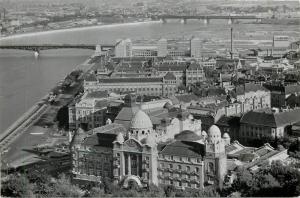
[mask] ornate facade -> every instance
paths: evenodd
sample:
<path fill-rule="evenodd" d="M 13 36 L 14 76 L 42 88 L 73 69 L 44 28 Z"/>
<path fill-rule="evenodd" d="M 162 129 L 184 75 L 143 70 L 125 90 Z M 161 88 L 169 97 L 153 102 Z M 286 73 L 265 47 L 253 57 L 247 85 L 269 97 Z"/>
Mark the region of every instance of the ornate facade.
<path fill-rule="evenodd" d="M 221 133 L 218 127 L 214 125 L 209 129 L 208 134 L 200 129 L 196 132 L 189 130 L 184 130 L 180 133 L 174 135 L 174 139 L 166 141 L 156 132 L 148 115 L 140 109 L 132 119 L 130 128 L 127 130 L 120 124 L 110 124 L 92 131 L 93 135 L 79 136 L 74 135 L 71 148 L 73 159 L 73 174 L 75 179 L 99 182 L 105 177 L 109 177 L 116 183 L 121 183 L 126 188 L 130 182 L 135 182 L 140 186 L 146 186 L 152 183 L 158 185 L 173 185 L 178 188 L 202 188 L 207 184 L 222 184 L 227 170 L 226 163 L 225 145 L 228 144 L 228 137 L 221 138 Z"/>

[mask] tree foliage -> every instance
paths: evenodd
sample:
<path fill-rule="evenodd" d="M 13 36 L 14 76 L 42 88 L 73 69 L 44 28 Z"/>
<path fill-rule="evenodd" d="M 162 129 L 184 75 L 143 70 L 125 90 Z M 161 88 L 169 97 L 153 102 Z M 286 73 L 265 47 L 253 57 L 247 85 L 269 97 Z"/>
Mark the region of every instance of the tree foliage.
<path fill-rule="evenodd" d="M 279 162 L 274 162 L 269 167 L 267 166 L 256 173 L 252 173 L 248 170 L 244 169 L 239 169 L 237 172 L 237 179 L 233 183 L 231 187 L 223 190 L 222 195 L 227 196 L 235 192 L 240 192 L 242 196 L 253 197 L 257 196 L 264 197 L 281 197 L 300 196 L 300 173 L 297 169 L 287 166 L 285 166 Z"/>
<path fill-rule="evenodd" d="M 14 174 L 9 176 L 8 180 L 7 180 L 0 185 L 2 185 L 1 190 L 1 195 L 5 196 L 6 197 L 33 197 L 34 193 L 33 192 L 33 185 L 31 184 L 30 183 L 28 179 L 25 175 Z"/>

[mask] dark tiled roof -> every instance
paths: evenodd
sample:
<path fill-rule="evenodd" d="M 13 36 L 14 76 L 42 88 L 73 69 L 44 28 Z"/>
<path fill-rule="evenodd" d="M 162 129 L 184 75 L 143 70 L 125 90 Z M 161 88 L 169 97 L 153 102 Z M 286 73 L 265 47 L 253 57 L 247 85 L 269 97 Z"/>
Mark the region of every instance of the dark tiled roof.
<path fill-rule="evenodd" d="M 261 126 L 276 127 L 276 123 L 274 115 L 275 114 L 263 112 L 251 111 L 250 111 L 248 112 L 242 116 L 241 121 L 241 123 L 245 123 L 250 124 Z"/>
<path fill-rule="evenodd" d="M 203 69 L 201 65 L 197 63 L 191 63 L 188 68 L 188 70 L 192 70 Z"/>
<path fill-rule="evenodd" d="M 100 133 L 96 133 L 88 137 L 84 140 L 82 144 L 86 146 L 97 146 L 108 147 L 112 148 L 113 146 L 113 142 L 116 138 L 117 135 L 113 134 Z"/>
<path fill-rule="evenodd" d="M 300 109 L 297 109 L 289 111 L 276 114 L 275 115 L 275 119 L 277 126 L 281 126 L 289 124 L 292 124 L 300 121 Z"/>
<path fill-rule="evenodd" d="M 95 92 L 90 92 L 85 96 L 88 98 L 106 98 L 108 96 L 108 92 L 106 91 L 93 91 Z"/>
<path fill-rule="evenodd" d="M 116 124 L 113 123 L 113 124 L 100 127 L 96 128 L 91 130 L 94 134 L 86 138 L 82 143 L 83 145 L 90 146 L 97 146 L 108 147 L 112 148 L 113 146 L 113 142 L 116 138 L 117 134 L 121 133 L 125 134 L 126 130 L 122 125 Z"/>
<path fill-rule="evenodd" d="M 226 92 L 224 88 L 218 87 L 210 87 L 206 88 L 199 88 L 194 92 L 197 96 L 201 97 L 218 96 L 226 95 Z"/>
<path fill-rule="evenodd" d="M 264 91 L 269 91 L 269 90 L 262 86 L 258 84 L 251 83 L 247 83 L 247 84 L 239 86 L 238 85 L 235 89 L 236 94 L 239 95 L 243 95 L 244 93 L 251 92 L 255 92 L 259 90 Z"/>
<path fill-rule="evenodd" d="M 179 95 L 175 96 L 178 100 L 186 103 L 193 101 L 196 101 L 200 98 L 194 94 L 186 94 L 184 95 Z"/>
<path fill-rule="evenodd" d="M 189 130 L 185 130 L 181 132 L 180 133 L 175 135 L 175 139 L 177 140 L 186 141 L 196 141 L 201 139 L 202 138 L 195 133 L 195 132 Z"/>
<path fill-rule="evenodd" d="M 97 81 L 97 78 L 95 74 L 87 74 L 84 78 L 85 81 L 94 82 L 92 81 Z"/>
<path fill-rule="evenodd" d="M 145 83 L 158 82 L 162 82 L 162 78 L 154 77 L 156 78 L 115 78 L 99 79 L 100 84 L 101 83 Z"/>
<path fill-rule="evenodd" d="M 264 112 L 252 111 L 248 112 L 242 116 L 241 121 L 241 123 L 245 123 L 262 126 L 277 127 L 292 124 L 300 121 L 300 109 L 294 109 L 296 110 L 285 111 L 287 112 L 273 113 L 268 113 Z"/>
<path fill-rule="evenodd" d="M 155 66 L 155 69 L 159 71 L 185 71 L 187 67 L 187 63 L 183 62 L 184 63 L 179 62 L 181 63 L 172 62 L 170 63 L 164 62 Z"/>
<path fill-rule="evenodd" d="M 217 121 L 216 125 L 219 126 L 226 126 L 228 127 L 233 126 L 237 126 L 239 125 L 240 117 L 234 116 L 230 116 L 228 117 L 224 115 L 225 116 L 223 116 Z"/>
<path fill-rule="evenodd" d="M 115 123 L 111 123 L 113 124 L 105 125 L 97 128 L 91 129 L 92 133 L 103 133 L 112 134 L 116 134 L 116 135 L 120 133 L 120 132 L 125 133 L 126 131 L 125 127 L 123 125 Z"/>
<path fill-rule="evenodd" d="M 285 88 L 285 94 L 299 93 L 300 91 L 300 85 L 287 85 Z"/>
<path fill-rule="evenodd" d="M 176 80 L 176 79 L 175 75 L 171 72 L 168 72 L 164 77 L 165 80 Z"/>
<path fill-rule="evenodd" d="M 98 100 L 100 101 L 96 101 L 95 107 L 98 108 L 103 108 L 108 106 L 109 102 L 106 100 Z"/>
<path fill-rule="evenodd" d="M 143 66 L 141 62 L 123 62 L 119 64 L 115 69 L 116 71 L 125 72 L 140 72 L 144 71 Z"/>
<path fill-rule="evenodd" d="M 180 156 L 189 157 L 193 157 L 202 158 L 205 154 L 205 152 L 204 145 L 196 142 L 180 141 L 176 141 L 163 146 L 161 146 L 160 149 L 163 149 L 158 153 L 160 154 L 167 155 Z"/>

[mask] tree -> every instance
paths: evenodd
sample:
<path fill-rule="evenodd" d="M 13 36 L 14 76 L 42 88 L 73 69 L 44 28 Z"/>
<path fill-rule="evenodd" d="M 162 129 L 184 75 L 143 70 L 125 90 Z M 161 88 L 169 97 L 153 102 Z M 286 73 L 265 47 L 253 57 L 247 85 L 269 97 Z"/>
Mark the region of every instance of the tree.
<path fill-rule="evenodd" d="M 165 195 L 164 191 L 161 187 L 157 186 L 156 185 L 151 183 L 144 192 L 145 197 L 164 197 Z"/>
<path fill-rule="evenodd" d="M 34 171 L 32 171 L 26 174 L 27 178 L 28 178 L 30 183 L 34 184 L 33 189 L 34 193 L 37 194 L 46 196 L 50 194 L 53 190 L 51 184 L 51 176 L 45 173 L 38 170 Z"/>
<path fill-rule="evenodd" d="M 226 189 L 226 193 L 222 192 L 226 196 L 235 192 L 240 192 L 242 196 L 246 196 L 277 197 L 275 196 L 285 197 L 300 196 L 300 172 L 296 169 L 292 167 L 288 166 L 284 166 L 281 162 L 277 161 L 271 164 L 271 166 L 266 166 L 253 174 L 249 171 L 245 169 L 237 169 L 237 179 L 233 183 L 230 189 Z"/>
<path fill-rule="evenodd" d="M 174 186 L 172 185 L 168 185 L 170 186 L 166 186 L 164 189 L 164 190 L 166 197 L 174 197 L 175 195 L 176 190 Z"/>
<path fill-rule="evenodd" d="M 108 195 L 104 193 L 104 190 L 98 187 L 92 187 L 87 193 L 85 196 L 86 197 L 107 197 Z"/>
<path fill-rule="evenodd" d="M 103 188 L 105 193 L 107 194 L 111 194 L 113 191 L 114 187 L 110 178 L 106 177 L 105 177 L 102 182 L 103 182 Z"/>
<path fill-rule="evenodd" d="M 68 129 L 69 123 L 69 117 L 68 106 L 64 106 L 60 108 L 57 113 L 56 118 L 58 122 L 58 127 L 60 128 L 64 128 L 66 130 Z"/>
<path fill-rule="evenodd" d="M 30 183 L 28 179 L 25 175 L 13 174 L 14 175 L 10 175 L 7 181 L 3 182 L 1 190 L 1 195 L 2 195 L 6 197 L 32 197 L 34 196 L 33 189 L 33 185 L 31 184 Z"/>
<path fill-rule="evenodd" d="M 242 192 L 240 193 L 244 196 L 248 196 L 248 193 L 251 194 L 250 191 L 254 181 L 253 180 L 252 174 L 247 170 L 243 168 L 239 168 L 237 171 L 237 179 L 235 180 L 234 181 L 232 185 L 232 192 Z"/>
<path fill-rule="evenodd" d="M 74 185 L 71 184 L 70 179 L 71 178 L 67 178 L 65 175 L 61 175 L 59 179 L 55 182 L 53 186 L 53 190 L 50 194 L 50 197 L 81 197 L 83 194 L 82 190 L 78 187 Z"/>

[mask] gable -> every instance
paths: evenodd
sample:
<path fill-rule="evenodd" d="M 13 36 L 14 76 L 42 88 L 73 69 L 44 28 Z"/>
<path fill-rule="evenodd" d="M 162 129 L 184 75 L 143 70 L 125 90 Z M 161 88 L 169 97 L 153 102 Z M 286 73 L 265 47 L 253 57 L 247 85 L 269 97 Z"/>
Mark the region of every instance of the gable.
<path fill-rule="evenodd" d="M 129 138 L 131 139 L 126 140 L 123 145 L 123 150 L 126 151 L 133 152 L 131 151 L 137 152 L 135 151 L 142 152 L 143 148 L 140 142 L 132 138 Z"/>

